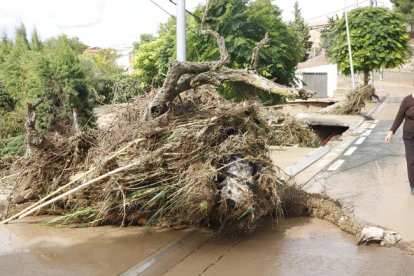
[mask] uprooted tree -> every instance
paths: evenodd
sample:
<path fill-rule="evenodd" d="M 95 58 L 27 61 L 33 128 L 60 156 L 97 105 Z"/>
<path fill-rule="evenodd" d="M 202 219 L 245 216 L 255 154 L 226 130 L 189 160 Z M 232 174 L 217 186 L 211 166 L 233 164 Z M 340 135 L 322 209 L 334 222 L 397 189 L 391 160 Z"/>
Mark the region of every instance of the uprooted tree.
<path fill-rule="evenodd" d="M 206 29 L 206 19 L 208 15 L 210 1 L 207 1 L 200 27 L 201 34 L 214 37 L 220 52 L 220 60 L 205 62 L 185 62 L 173 61 L 170 65 L 163 86 L 154 98 L 149 107 L 146 117 L 148 119 L 159 116 L 168 110 L 168 106 L 180 93 L 206 84 L 219 85 L 227 82 L 232 83 L 244 83 L 267 92 L 280 95 L 284 97 L 294 97 L 295 95 L 292 90 L 284 86 L 278 84 L 259 75 L 256 71 L 259 63 L 260 53 L 260 49 L 271 41 L 267 32 L 264 37 L 253 50 L 251 64 L 249 69 L 232 69 L 225 66 L 229 61 L 229 55 L 227 51 L 224 38 L 217 32 L 211 29 Z"/>
<path fill-rule="evenodd" d="M 281 18 L 281 10 L 269 0 L 256 0 L 252 1 L 240 0 L 216 0 L 210 2 L 208 16 L 204 24 L 220 34 L 225 41 L 229 58 L 227 68 L 240 69 L 248 68 L 251 63 L 252 50 L 267 32 L 272 39 L 260 52 L 260 63 L 257 70 L 260 75 L 284 85 L 294 84 L 296 66 L 303 55 L 303 49 L 298 32 L 289 24 L 284 23 Z M 147 88 L 152 85 L 161 86 L 166 75 L 170 62 L 175 59 L 175 18 L 170 18 L 166 23 L 160 26 L 157 37 L 148 36 L 142 36 L 140 42 L 136 43 L 133 58 L 134 75 L 138 77 Z M 220 60 L 220 54 L 214 37 L 203 35 L 200 31 L 200 26 L 204 12 L 204 3 L 192 12 L 193 16 L 187 16 L 187 60 L 202 62 L 216 60 Z M 243 100 L 250 97 L 253 91 L 259 90 L 250 87 L 232 82 L 218 88 L 220 94 L 229 99 Z M 263 101 L 277 103 L 281 100 L 279 96 L 260 91 L 259 96 Z"/>

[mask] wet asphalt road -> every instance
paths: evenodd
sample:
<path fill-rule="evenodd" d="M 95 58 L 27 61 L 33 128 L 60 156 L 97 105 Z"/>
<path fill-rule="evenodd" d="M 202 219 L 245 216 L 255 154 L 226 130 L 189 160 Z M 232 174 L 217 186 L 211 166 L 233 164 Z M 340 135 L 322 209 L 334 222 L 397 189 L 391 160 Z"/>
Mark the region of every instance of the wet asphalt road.
<path fill-rule="evenodd" d="M 414 210 L 414 198 L 411 194 L 407 174 L 404 145 L 402 138 L 402 125 L 394 136 L 390 144 L 384 143 L 384 138 L 391 125 L 403 96 L 389 97 L 373 116 L 373 120 L 366 121 L 362 127 L 362 133 L 338 158 L 335 162 L 341 163 L 336 169 L 329 166 L 310 181 L 323 186 L 328 196 L 337 199 L 343 204 L 353 209 L 357 217 L 368 224 L 379 225 L 396 230 L 401 233 L 405 241 L 414 241 L 414 223 L 412 219 L 412 210 Z"/>

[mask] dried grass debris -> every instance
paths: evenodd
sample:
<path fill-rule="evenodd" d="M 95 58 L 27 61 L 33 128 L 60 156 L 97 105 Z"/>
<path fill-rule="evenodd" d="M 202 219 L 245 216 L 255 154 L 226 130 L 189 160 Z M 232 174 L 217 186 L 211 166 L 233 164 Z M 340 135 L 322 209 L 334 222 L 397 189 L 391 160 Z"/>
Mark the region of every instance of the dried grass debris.
<path fill-rule="evenodd" d="M 137 98 L 109 130 L 93 132 L 86 137 L 77 136 L 71 140 L 51 140 L 51 149 L 19 161 L 12 166 L 23 171 L 12 181 L 18 181 L 20 192 L 28 193 L 21 205 L 15 205 L 12 215 L 17 213 L 35 199 L 41 198 L 70 182 L 72 177 L 96 168 L 71 185 L 71 189 L 88 182 L 92 183 L 42 209 L 41 213 L 58 213 L 64 215 L 53 220 L 53 223 L 85 225 L 103 225 L 108 224 L 129 225 L 188 226 L 209 226 L 225 231 L 251 231 L 261 218 L 270 213 L 281 214 L 280 188 L 287 183 L 277 177 L 279 169 L 273 165 L 268 155 L 267 146 L 270 131 L 266 121 L 260 117 L 258 107 L 252 103 L 237 104 L 224 101 L 208 87 L 202 87 L 195 93 L 188 93 L 171 105 L 167 113 L 150 121 L 143 121 L 142 119 L 151 97 L 147 95 Z M 234 163 L 247 164 L 251 174 L 236 174 L 228 168 Z M 135 139 L 143 139 L 140 143 L 133 144 L 108 162 L 109 156 Z M 240 187 L 226 185 L 224 179 L 244 178 Z M 236 199 L 228 195 L 240 192 L 240 196 Z"/>
<path fill-rule="evenodd" d="M 356 115 L 361 113 L 361 111 L 365 106 L 366 101 L 370 100 L 373 98 L 379 98 L 375 93 L 375 88 L 371 85 L 367 85 L 358 88 L 355 90 L 349 92 L 346 97 L 345 103 L 341 104 L 335 109 L 333 111 L 334 114 L 347 115 Z"/>
<path fill-rule="evenodd" d="M 267 113 L 267 118 L 270 130 L 268 144 L 274 146 L 287 146 L 298 145 L 302 147 L 309 147 L 313 148 L 318 147 L 321 141 L 319 137 L 310 127 L 299 122 L 297 119 L 290 115 L 276 110 L 272 110 Z"/>

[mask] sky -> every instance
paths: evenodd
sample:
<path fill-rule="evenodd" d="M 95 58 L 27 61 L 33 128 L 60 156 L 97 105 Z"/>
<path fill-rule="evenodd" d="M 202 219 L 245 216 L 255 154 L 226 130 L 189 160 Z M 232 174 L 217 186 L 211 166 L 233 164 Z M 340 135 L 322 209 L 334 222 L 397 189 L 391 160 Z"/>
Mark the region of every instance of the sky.
<path fill-rule="evenodd" d="M 156 33 L 159 24 L 166 22 L 170 14 L 175 14 L 177 8 L 168 0 L 0 0 L 0 32 L 6 32 L 9 36 L 13 35 L 16 26 L 23 22 L 30 33 L 32 29 L 36 28 L 42 40 L 64 33 L 70 36 L 77 36 L 81 41 L 90 46 L 119 48 L 125 46 L 131 46 L 133 42 L 137 41 L 141 33 Z M 360 6 L 369 4 L 369 0 L 298 0 L 303 16 L 308 23 L 317 21 L 321 21 L 333 12 L 343 9 L 346 1 L 348 6 L 354 7 L 358 4 Z M 294 0 L 275 0 L 272 2 L 283 10 L 283 20 L 288 21 L 293 20 L 293 10 Z M 205 3 L 205 0 L 186 0 L 187 10 L 193 10 L 199 3 Z M 378 0 L 378 5 L 392 6 L 388 0 Z M 154 4 L 158 4 L 161 8 Z"/>

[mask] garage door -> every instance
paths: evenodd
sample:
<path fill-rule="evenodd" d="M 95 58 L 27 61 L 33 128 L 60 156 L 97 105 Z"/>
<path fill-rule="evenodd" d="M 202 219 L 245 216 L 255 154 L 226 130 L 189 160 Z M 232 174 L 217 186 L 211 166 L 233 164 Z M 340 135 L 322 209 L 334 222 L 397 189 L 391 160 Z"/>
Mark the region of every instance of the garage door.
<path fill-rule="evenodd" d="M 312 97 L 315 98 L 326 98 L 328 97 L 327 90 L 328 82 L 328 78 L 327 73 L 320 73 L 304 72 L 303 75 L 303 84 L 304 88 L 307 88 L 317 93 Z"/>

